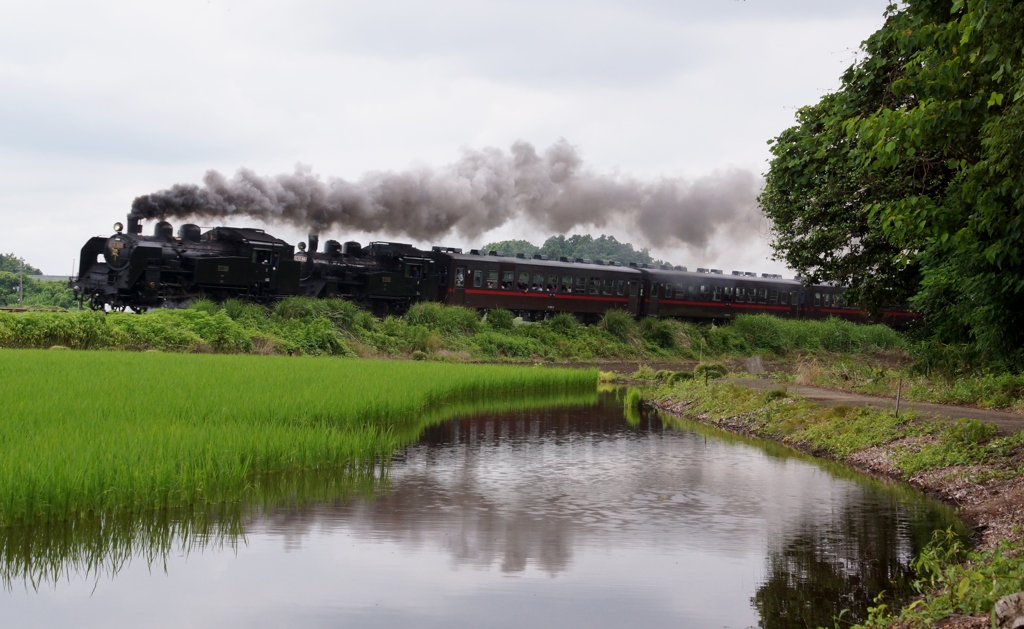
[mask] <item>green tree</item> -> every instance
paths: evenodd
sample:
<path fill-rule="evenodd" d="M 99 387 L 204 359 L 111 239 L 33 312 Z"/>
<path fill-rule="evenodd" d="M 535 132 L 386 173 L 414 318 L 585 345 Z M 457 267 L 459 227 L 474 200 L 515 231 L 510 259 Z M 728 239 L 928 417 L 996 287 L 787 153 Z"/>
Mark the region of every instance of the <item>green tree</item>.
<path fill-rule="evenodd" d="M 12 273 L 19 273 L 21 263 L 19 257 L 12 253 L 7 254 L 0 254 L 0 272 L 6 271 Z M 27 275 L 42 275 L 42 271 L 25 262 L 24 273 Z"/>
<path fill-rule="evenodd" d="M 1024 4 L 1010 0 L 913 0 L 888 7 L 885 24 L 864 43 L 865 58 L 844 74 L 840 90 L 799 111 L 797 123 L 772 142 L 773 157 L 760 203 L 773 224 L 775 254 L 814 280 L 836 280 L 852 286 L 855 296 L 874 309 L 906 297 L 925 314 L 931 329 L 941 342 L 974 342 L 983 353 L 1014 368 L 1024 368 L 1024 257 L 1020 245 L 1024 204 L 1024 10 Z"/>
<path fill-rule="evenodd" d="M 507 240 L 486 244 L 481 249 L 482 252 L 498 251 L 509 255 L 513 255 L 517 253 L 523 253 L 528 257 L 532 257 L 540 248 L 525 240 Z"/>

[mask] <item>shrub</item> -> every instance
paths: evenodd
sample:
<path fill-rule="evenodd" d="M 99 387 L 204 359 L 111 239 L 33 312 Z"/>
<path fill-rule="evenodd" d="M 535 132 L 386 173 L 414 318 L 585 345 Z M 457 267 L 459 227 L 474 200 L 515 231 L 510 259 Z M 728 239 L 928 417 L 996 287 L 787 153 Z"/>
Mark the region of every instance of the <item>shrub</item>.
<path fill-rule="evenodd" d="M 513 329 L 515 317 L 511 311 L 499 308 L 488 311 L 486 318 L 486 323 L 491 329 L 501 331 L 508 331 Z"/>
<path fill-rule="evenodd" d="M 676 331 L 671 321 L 662 319 L 657 319 L 648 317 L 641 321 L 640 327 L 643 338 L 654 345 L 663 349 L 672 349 L 677 346 Z"/>
<path fill-rule="evenodd" d="M 569 338 L 574 338 L 579 331 L 579 324 L 575 317 L 569 313 L 558 313 L 548 321 L 548 327 L 554 332 Z"/>
<path fill-rule="evenodd" d="M 602 328 L 623 343 L 631 343 L 636 324 L 634 319 L 629 313 L 619 310 L 610 310 L 603 315 L 601 323 Z"/>
<path fill-rule="evenodd" d="M 422 325 L 445 336 L 470 336 L 480 331 L 481 323 L 475 310 L 457 306 L 445 306 L 441 304 L 432 302 L 422 302 L 412 305 L 404 319 L 411 325 Z"/>
<path fill-rule="evenodd" d="M 669 384 L 675 384 L 687 380 L 692 380 L 694 376 L 693 372 L 685 371 L 678 371 L 669 376 L 666 382 Z"/>
<path fill-rule="evenodd" d="M 694 369 L 694 377 L 699 378 L 707 377 L 709 379 L 714 379 L 724 377 L 728 372 L 727 368 L 720 363 L 701 363 Z"/>

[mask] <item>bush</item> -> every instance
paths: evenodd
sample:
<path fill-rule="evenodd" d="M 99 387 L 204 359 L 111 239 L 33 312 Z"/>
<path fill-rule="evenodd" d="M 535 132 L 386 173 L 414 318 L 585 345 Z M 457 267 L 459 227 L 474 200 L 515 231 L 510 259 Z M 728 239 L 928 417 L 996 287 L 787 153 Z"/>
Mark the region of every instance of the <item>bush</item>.
<path fill-rule="evenodd" d="M 548 321 L 548 326 L 550 330 L 565 337 L 570 338 L 576 337 L 579 331 L 579 324 L 575 317 L 569 313 L 558 313 Z"/>
<path fill-rule="evenodd" d="M 548 349 L 546 345 L 538 340 L 533 338 L 507 335 L 494 332 L 483 332 L 472 338 L 472 342 L 485 356 L 494 357 L 530 358 L 534 356 L 544 356 L 548 354 Z"/>
<path fill-rule="evenodd" d="M 695 368 L 693 376 L 696 378 L 703 378 L 714 379 L 724 377 L 728 372 L 727 368 L 720 363 L 701 363 Z"/>
<path fill-rule="evenodd" d="M 619 340 L 624 343 L 631 343 L 633 340 L 633 335 L 636 325 L 635 321 L 629 313 L 619 310 L 610 310 L 602 316 L 601 327 L 606 331 Z"/>
<path fill-rule="evenodd" d="M 642 320 L 640 324 L 641 333 L 644 339 L 658 347 L 668 350 L 675 348 L 677 346 L 676 331 L 675 327 L 671 321 L 663 319 L 657 319 L 648 317 Z"/>
<path fill-rule="evenodd" d="M 486 318 L 486 323 L 491 329 L 499 331 L 509 331 L 513 329 L 515 317 L 511 311 L 499 308 L 488 311 Z"/>
<path fill-rule="evenodd" d="M 676 383 L 688 380 L 692 380 L 694 376 L 693 372 L 683 371 L 678 371 L 674 373 L 666 380 L 667 384 L 676 384 Z"/>
<path fill-rule="evenodd" d="M 422 302 L 412 305 L 405 317 L 405 321 L 411 325 L 422 325 L 443 335 L 452 337 L 457 336 L 472 336 L 481 330 L 481 323 L 475 310 L 457 306 L 447 306 L 432 302 Z"/>

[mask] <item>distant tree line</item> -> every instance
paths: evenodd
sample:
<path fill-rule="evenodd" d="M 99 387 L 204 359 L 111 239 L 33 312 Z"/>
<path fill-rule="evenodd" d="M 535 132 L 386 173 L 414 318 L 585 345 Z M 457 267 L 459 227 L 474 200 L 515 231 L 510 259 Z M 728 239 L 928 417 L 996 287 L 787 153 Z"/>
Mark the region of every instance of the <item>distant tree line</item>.
<path fill-rule="evenodd" d="M 27 307 L 44 307 L 71 308 L 77 305 L 73 293 L 64 281 L 44 281 L 33 279 L 30 275 L 42 275 L 41 270 L 25 262 L 23 279 L 24 298 L 21 304 Z M 20 259 L 14 254 L 0 254 L 0 307 L 19 306 L 19 287 L 22 279 Z"/>
<path fill-rule="evenodd" d="M 508 240 L 486 244 L 481 248 L 481 252 L 498 251 L 510 255 L 522 253 L 531 258 L 534 254 L 546 255 L 553 260 L 562 257 L 619 262 L 625 265 L 631 263 L 665 264 L 665 261 L 653 259 L 647 247 L 636 251 L 632 244 L 619 242 L 614 236 L 601 235 L 597 238 L 587 235 L 573 235 L 568 237 L 560 235 L 550 237 L 539 247 L 525 240 Z"/>
<path fill-rule="evenodd" d="M 875 310 L 906 300 L 925 315 L 927 333 L 936 346 L 974 347 L 974 355 L 1016 371 L 1024 369 L 1024 101 L 1024 3 L 1013 0 L 910 0 L 888 6 L 884 25 L 863 43 L 864 57 L 844 73 L 839 90 L 798 111 L 797 123 L 772 141 L 772 158 L 760 204 L 773 225 L 773 244 L 777 257 L 813 281 L 836 281 L 851 287 L 855 299 Z"/>

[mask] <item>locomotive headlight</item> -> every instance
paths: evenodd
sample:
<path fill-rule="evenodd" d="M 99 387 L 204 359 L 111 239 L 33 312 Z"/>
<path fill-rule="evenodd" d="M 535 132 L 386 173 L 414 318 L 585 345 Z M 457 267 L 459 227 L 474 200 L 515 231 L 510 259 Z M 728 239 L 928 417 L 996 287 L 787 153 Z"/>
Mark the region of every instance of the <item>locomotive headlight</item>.
<path fill-rule="evenodd" d="M 120 222 L 116 222 L 113 226 L 113 228 L 115 232 L 120 234 L 123 230 L 123 224 Z"/>
<path fill-rule="evenodd" d="M 306 243 L 304 242 L 299 242 L 298 245 L 297 244 L 299 250 L 304 252 L 306 249 Z"/>

